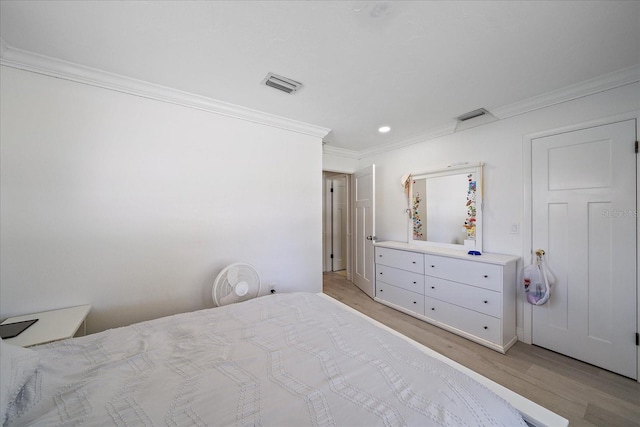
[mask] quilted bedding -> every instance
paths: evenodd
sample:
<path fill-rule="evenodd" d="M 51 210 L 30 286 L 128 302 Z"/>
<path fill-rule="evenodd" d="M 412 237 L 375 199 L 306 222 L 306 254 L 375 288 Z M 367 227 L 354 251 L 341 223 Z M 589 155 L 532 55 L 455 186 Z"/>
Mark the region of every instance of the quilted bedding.
<path fill-rule="evenodd" d="M 34 348 L 41 358 L 36 373 L 27 382 L 18 399 L 10 404 L 7 421 L 11 425 L 222 426 L 332 426 L 412 426 L 516 426 L 525 424 L 515 409 L 484 386 L 449 366 L 428 356 L 409 343 L 318 295 L 302 293 L 272 295 L 237 304 L 167 317 Z"/>

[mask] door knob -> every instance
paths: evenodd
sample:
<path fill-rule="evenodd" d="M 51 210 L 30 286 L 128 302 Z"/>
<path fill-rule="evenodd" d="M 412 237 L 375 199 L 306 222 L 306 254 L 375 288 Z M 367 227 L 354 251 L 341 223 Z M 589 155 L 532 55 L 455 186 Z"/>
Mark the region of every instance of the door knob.
<path fill-rule="evenodd" d="M 373 241 L 377 240 L 377 237 L 375 236 L 367 236 L 366 239 L 369 240 Z"/>

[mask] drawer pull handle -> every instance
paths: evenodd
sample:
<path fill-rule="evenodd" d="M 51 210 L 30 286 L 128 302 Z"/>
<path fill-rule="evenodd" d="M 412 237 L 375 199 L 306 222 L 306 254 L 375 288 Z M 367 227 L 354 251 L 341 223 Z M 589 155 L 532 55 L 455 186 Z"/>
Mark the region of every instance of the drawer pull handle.
<path fill-rule="evenodd" d="M 412 303 L 417 304 L 417 302 L 415 301 Z"/>
<path fill-rule="evenodd" d="M 416 264 L 416 261 L 413 261 L 412 264 Z"/>
<path fill-rule="evenodd" d="M 435 308 L 433 307 L 430 309 L 433 311 L 435 311 Z"/>
<path fill-rule="evenodd" d="M 417 284 L 417 282 L 415 281 L 413 281 L 413 284 Z"/>
<path fill-rule="evenodd" d="M 484 303 L 487 304 L 488 302 L 489 301 L 485 300 Z"/>
<path fill-rule="evenodd" d="M 487 278 L 488 278 L 488 275 L 485 275 L 482 277 Z"/>
<path fill-rule="evenodd" d="M 383 292 L 383 289 L 378 290 L 381 292 Z"/>
<path fill-rule="evenodd" d="M 431 289 L 435 289 L 435 286 L 431 286 Z"/>
<path fill-rule="evenodd" d="M 484 329 L 487 330 L 488 328 L 488 326 L 484 326 Z"/>
<path fill-rule="evenodd" d="M 380 272 L 378 273 L 381 275 L 384 273 Z"/>
<path fill-rule="evenodd" d="M 435 268 L 435 265 L 431 265 L 431 268 Z"/>

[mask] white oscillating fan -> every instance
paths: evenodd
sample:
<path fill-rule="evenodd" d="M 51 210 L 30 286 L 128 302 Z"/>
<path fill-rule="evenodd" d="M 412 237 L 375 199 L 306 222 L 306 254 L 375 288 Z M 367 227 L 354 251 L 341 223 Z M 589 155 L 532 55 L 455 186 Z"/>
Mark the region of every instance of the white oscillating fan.
<path fill-rule="evenodd" d="M 257 297 L 260 291 L 260 278 L 255 268 L 249 264 L 243 263 L 233 263 L 224 268 L 217 276 L 212 287 L 212 297 L 215 305 L 220 306 L 248 300 Z"/>

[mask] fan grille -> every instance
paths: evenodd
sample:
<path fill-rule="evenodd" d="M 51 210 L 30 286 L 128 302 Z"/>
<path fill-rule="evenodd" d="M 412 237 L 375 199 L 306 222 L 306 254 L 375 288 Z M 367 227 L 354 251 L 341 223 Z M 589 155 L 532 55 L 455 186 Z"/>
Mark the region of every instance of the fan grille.
<path fill-rule="evenodd" d="M 230 303 L 239 302 L 254 298 L 258 296 L 260 291 L 260 278 L 255 268 L 249 264 L 243 263 L 233 263 L 222 270 L 216 278 L 212 287 L 212 298 L 215 305 L 218 306 L 225 305 Z"/>

